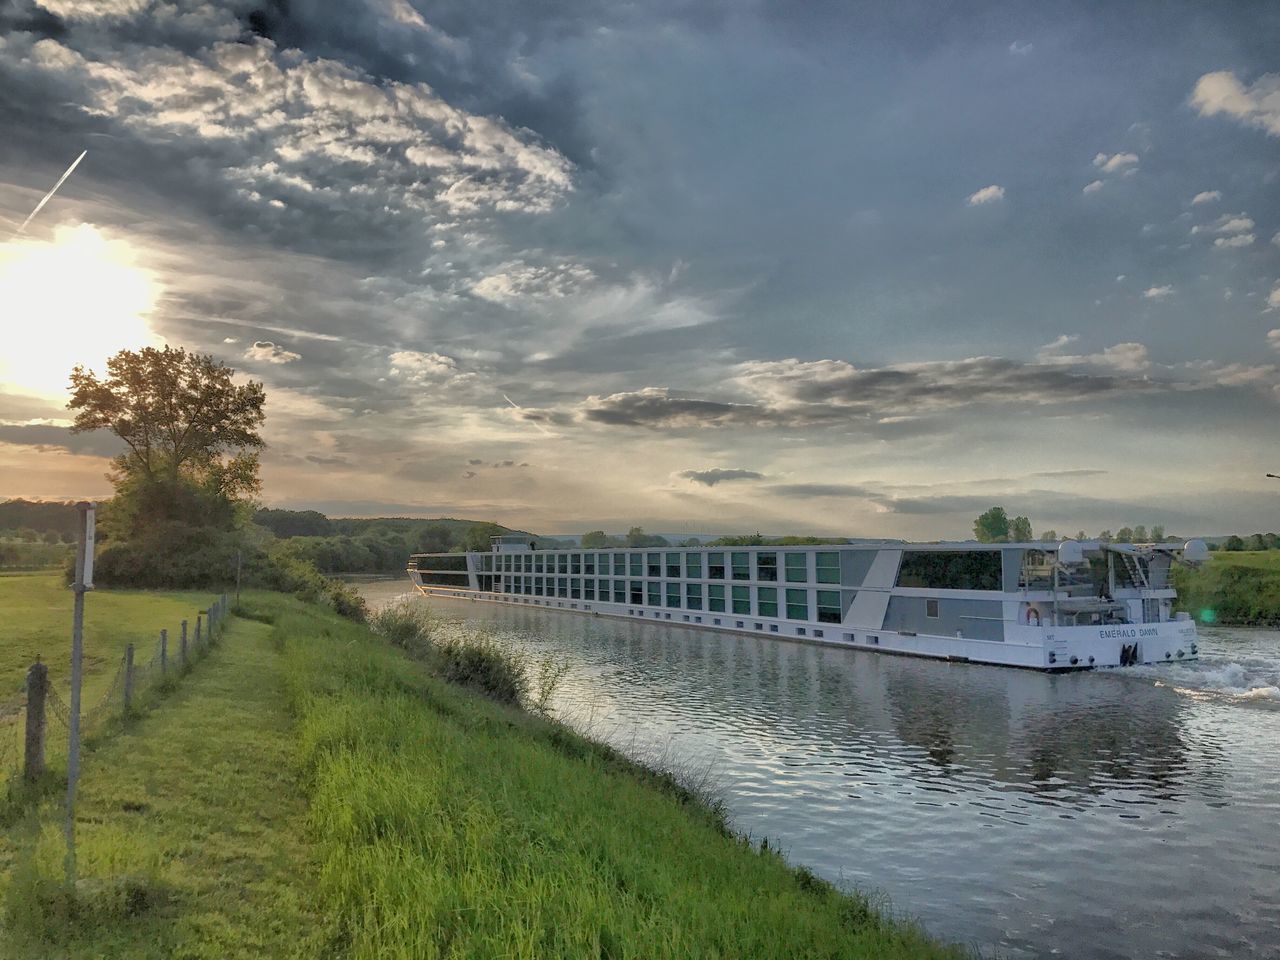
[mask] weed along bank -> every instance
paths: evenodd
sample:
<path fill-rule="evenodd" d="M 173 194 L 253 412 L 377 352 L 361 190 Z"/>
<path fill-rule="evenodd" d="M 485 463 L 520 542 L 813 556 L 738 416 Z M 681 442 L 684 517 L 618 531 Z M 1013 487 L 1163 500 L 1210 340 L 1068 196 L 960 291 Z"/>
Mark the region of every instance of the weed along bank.
<path fill-rule="evenodd" d="M 415 588 L 427 595 L 460 596 L 603 615 L 675 622 L 705 629 L 740 632 L 918 656 L 1055 671 L 1194 660 L 1199 650 L 1195 624 L 1187 614 L 1173 612 L 1176 595 L 1169 576 L 1174 564 L 1198 565 L 1209 557 L 1204 543 L 1131 545 L 1092 540 L 994 545 L 969 543 L 674 549 L 544 550 L 528 537 L 498 536 L 484 553 L 415 555 L 407 568 Z"/>

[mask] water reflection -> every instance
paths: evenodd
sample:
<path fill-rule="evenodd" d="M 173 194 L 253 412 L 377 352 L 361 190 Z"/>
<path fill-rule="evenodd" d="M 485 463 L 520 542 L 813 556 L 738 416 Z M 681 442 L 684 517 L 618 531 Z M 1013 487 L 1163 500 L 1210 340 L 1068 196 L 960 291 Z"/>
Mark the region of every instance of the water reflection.
<path fill-rule="evenodd" d="M 1280 633 L 1225 631 L 1203 638 L 1204 662 L 1168 670 L 1059 675 L 927 661 L 501 605 L 432 601 L 446 615 L 487 622 L 507 641 L 529 651 L 569 656 L 574 668 L 555 702 L 562 716 L 633 753 L 683 766 L 708 767 L 739 829 L 780 840 L 790 856 L 834 880 L 883 891 L 939 934 L 1009 957 L 1280 956 L 1280 840 L 1280 699 L 1269 696 L 1280 676 Z"/>

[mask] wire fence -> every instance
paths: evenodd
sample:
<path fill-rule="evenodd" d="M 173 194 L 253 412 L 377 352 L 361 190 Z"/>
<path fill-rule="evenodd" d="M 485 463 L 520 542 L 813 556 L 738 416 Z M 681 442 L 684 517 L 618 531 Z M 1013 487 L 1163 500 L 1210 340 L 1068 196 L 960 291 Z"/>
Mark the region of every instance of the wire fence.
<path fill-rule="evenodd" d="M 119 660 L 109 683 L 102 692 L 82 701 L 79 725 L 81 740 L 109 733 L 112 722 L 122 720 L 152 701 L 160 687 L 177 682 L 222 634 L 230 605 L 225 593 L 197 615 L 193 625 L 185 619 L 172 637 L 165 628 L 151 644 L 129 644 Z M 24 696 L 0 703 L 0 783 L 8 784 L 20 777 L 37 780 L 46 770 L 45 752 L 54 734 L 68 734 L 71 728 L 71 708 L 63 694 L 47 680 L 47 670 L 39 662 L 29 670 Z"/>

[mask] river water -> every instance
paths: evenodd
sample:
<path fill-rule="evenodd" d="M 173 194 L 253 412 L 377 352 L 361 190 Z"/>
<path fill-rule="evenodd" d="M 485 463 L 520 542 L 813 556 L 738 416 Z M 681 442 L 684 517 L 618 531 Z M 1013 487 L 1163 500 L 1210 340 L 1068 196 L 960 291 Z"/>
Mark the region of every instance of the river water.
<path fill-rule="evenodd" d="M 1280 632 L 1222 628 L 1203 631 L 1199 663 L 1053 676 L 1019 670 L 929 661 L 500 604 L 417 598 L 445 617 L 490 628 L 504 641 L 537 655 L 566 657 L 572 666 L 555 699 L 557 716 L 646 760 L 708 777 L 739 831 L 778 842 L 789 858 L 842 885 L 881 894 L 895 913 L 916 917 L 935 935 L 1002 957 L 1135 958 L 1280 957 Z M 374 605 L 405 594 L 404 580 L 359 584 Z"/>

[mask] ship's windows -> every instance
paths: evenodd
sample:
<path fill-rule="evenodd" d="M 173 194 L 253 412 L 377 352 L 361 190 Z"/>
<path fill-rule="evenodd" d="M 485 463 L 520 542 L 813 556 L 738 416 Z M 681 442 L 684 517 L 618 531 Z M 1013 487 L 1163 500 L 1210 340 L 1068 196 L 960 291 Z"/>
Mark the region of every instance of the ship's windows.
<path fill-rule="evenodd" d="M 568 554 L 559 554 L 557 563 L 558 565 L 558 573 L 564 574 L 568 572 L 568 561 L 569 559 Z"/>
<path fill-rule="evenodd" d="M 758 592 L 758 615 L 765 617 L 778 617 L 778 590 L 774 587 L 759 587 Z"/>
<path fill-rule="evenodd" d="M 750 572 L 749 554 L 745 552 L 734 552 L 731 554 L 732 576 L 733 580 L 747 580 L 751 579 Z"/>
<path fill-rule="evenodd" d="M 592 553 L 584 554 L 584 573 L 589 576 L 593 576 L 596 571 L 596 555 Z"/>
<path fill-rule="evenodd" d="M 925 607 L 926 609 L 926 617 L 934 619 L 939 618 L 939 601 L 936 599 L 926 599 Z"/>
<path fill-rule="evenodd" d="M 677 579 L 681 577 L 680 553 L 667 553 L 665 557 L 666 573 L 666 577 Z"/>
<path fill-rule="evenodd" d="M 817 590 L 816 594 L 817 618 L 820 622 L 840 623 L 842 618 L 841 611 L 840 592 L 833 590 Z"/>
<path fill-rule="evenodd" d="M 1002 569 L 1001 556 L 999 550 L 978 550 L 974 551 L 904 551 L 896 586 L 956 590 L 1000 590 Z"/>
<path fill-rule="evenodd" d="M 661 591 L 661 583 L 654 581 L 646 581 L 647 602 L 649 606 L 662 606 Z"/>
<path fill-rule="evenodd" d="M 423 570 L 461 572 L 467 571 L 467 556 L 463 554 L 450 554 L 448 555 L 424 555 L 416 558 L 416 569 Z"/>
<path fill-rule="evenodd" d="M 685 553 L 686 576 L 691 579 L 700 579 L 702 576 L 702 553 Z"/>
<path fill-rule="evenodd" d="M 838 552 L 824 552 L 815 552 L 816 581 L 819 583 L 836 584 L 840 582 L 840 558 Z"/>
<path fill-rule="evenodd" d="M 592 579 L 584 579 L 583 584 L 583 600 L 595 600 L 595 581 Z"/>
<path fill-rule="evenodd" d="M 613 594 L 614 602 L 619 603 L 627 602 L 626 599 L 627 594 L 626 589 L 626 581 L 618 579 L 614 581 Z"/>
<path fill-rule="evenodd" d="M 788 619 L 799 620 L 808 620 L 807 590 L 802 589 L 786 589 L 786 615 Z"/>
<path fill-rule="evenodd" d="M 656 578 L 662 576 L 661 567 L 661 555 L 658 553 L 649 553 L 646 558 L 647 576 Z"/>
<path fill-rule="evenodd" d="M 806 629 L 802 627 L 796 629 L 796 635 L 801 636 L 806 636 Z"/>
<path fill-rule="evenodd" d="M 562 577 L 558 579 L 558 596 L 562 598 L 567 598 L 568 594 L 568 582 L 567 578 Z"/>
<path fill-rule="evenodd" d="M 844 633 L 844 640 L 848 642 L 856 642 L 856 634 L 849 632 L 851 633 Z"/>
<path fill-rule="evenodd" d="M 808 578 L 807 571 L 807 554 L 800 552 L 790 552 L 785 554 L 785 577 L 787 582 L 807 582 Z"/>
<path fill-rule="evenodd" d="M 534 593 L 539 596 L 543 595 L 543 578 L 540 576 L 535 576 L 534 581 Z"/>
<path fill-rule="evenodd" d="M 622 553 L 614 553 L 612 556 L 613 576 L 624 576 L 626 573 L 626 555 Z"/>
<path fill-rule="evenodd" d="M 778 577 L 777 560 L 777 553 L 758 553 L 756 558 L 757 568 L 757 579 L 761 581 L 772 582 L 776 582 Z"/>
<path fill-rule="evenodd" d="M 541 554 L 534 557 L 534 573 L 544 573 L 544 558 Z"/>
<path fill-rule="evenodd" d="M 708 609 L 713 612 L 725 612 L 726 608 L 725 603 L 725 587 L 721 584 L 710 584 L 708 587 Z"/>
<path fill-rule="evenodd" d="M 643 594 L 643 584 L 639 581 L 630 581 L 630 602 L 637 605 L 641 605 L 644 603 Z"/>
<path fill-rule="evenodd" d="M 666 607 L 680 607 L 680 584 L 677 582 L 668 582 L 666 585 Z"/>
<path fill-rule="evenodd" d="M 732 612 L 736 613 L 749 614 L 751 611 L 750 596 L 750 588 L 745 586 L 734 586 L 731 588 L 732 606 Z"/>
<path fill-rule="evenodd" d="M 779 628 L 777 624 L 770 624 L 769 628 L 771 632 L 777 633 Z"/>
<path fill-rule="evenodd" d="M 441 573 L 429 571 L 418 574 L 423 583 L 431 585 L 444 585 L 464 587 L 469 587 L 469 576 L 464 573 Z"/>
<path fill-rule="evenodd" d="M 575 578 L 570 581 L 570 597 L 574 599 L 581 599 L 581 582 L 579 578 Z"/>
<path fill-rule="evenodd" d="M 571 554 L 571 573 L 575 575 L 581 575 L 582 571 L 582 555 L 577 553 Z"/>
<path fill-rule="evenodd" d="M 702 610 L 702 585 L 697 583 L 688 583 L 685 585 L 686 597 L 686 608 L 693 610 Z"/>
<path fill-rule="evenodd" d="M 683 615 L 682 620 L 685 622 L 690 622 L 691 619 L 689 615 L 685 614 L 687 615 Z"/>
<path fill-rule="evenodd" d="M 633 553 L 629 555 L 629 574 L 633 577 L 638 577 L 643 575 L 643 556 L 639 553 Z"/>
<path fill-rule="evenodd" d="M 708 579 L 726 579 L 725 571 L 724 553 L 716 552 L 712 552 L 707 555 L 708 561 Z"/>

